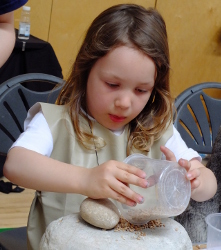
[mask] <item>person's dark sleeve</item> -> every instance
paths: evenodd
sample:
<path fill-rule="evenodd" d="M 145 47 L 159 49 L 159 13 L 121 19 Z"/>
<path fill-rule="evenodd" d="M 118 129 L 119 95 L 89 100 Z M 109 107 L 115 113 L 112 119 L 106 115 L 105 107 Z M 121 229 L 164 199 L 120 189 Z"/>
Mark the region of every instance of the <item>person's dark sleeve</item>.
<path fill-rule="evenodd" d="M 27 0 L 0 0 L 0 15 L 5 14 L 7 13 L 15 10 L 26 4 L 29 1 Z"/>

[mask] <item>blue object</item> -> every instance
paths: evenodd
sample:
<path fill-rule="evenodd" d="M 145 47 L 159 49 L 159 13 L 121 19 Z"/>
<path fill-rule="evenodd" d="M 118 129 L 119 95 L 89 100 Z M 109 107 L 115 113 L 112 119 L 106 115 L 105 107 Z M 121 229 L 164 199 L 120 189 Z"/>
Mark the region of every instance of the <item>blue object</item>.
<path fill-rule="evenodd" d="M 0 15 L 5 14 L 9 12 L 11 12 L 19 8 L 24 5 L 29 1 L 27 0 L 1 0 L 0 3 Z"/>

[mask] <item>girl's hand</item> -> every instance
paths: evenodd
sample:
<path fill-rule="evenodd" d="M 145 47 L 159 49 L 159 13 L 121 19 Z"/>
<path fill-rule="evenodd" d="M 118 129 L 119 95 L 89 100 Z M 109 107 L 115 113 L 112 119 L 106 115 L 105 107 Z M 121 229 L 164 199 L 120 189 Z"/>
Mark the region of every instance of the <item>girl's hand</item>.
<path fill-rule="evenodd" d="M 192 191 L 200 186 L 200 182 L 199 178 L 201 173 L 200 168 L 197 168 L 191 169 L 191 161 L 186 160 L 182 159 L 181 158 L 178 162 L 178 163 L 180 166 L 185 168 L 187 172 L 187 174 L 186 176 L 189 181 L 190 179 L 191 185 L 191 189 Z M 172 151 L 167 148 L 163 146 L 161 146 L 161 150 L 164 154 L 166 156 L 166 160 L 172 161 L 176 161 L 175 155 L 174 155 Z"/>
<path fill-rule="evenodd" d="M 146 176 L 145 172 L 135 167 L 122 162 L 111 160 L 100 165 L 94 168 L 87 169 L 87 171 L 84 188 L 82 194 L 95 199 L 106 198 L 111 198 L 130 206 L 134 206 L 138 203 L 142 203 L 145 199 L 140 195 L 131 190 L 128 185 L 131 184 L 139 186 L 145 188 L 147 187 L 147 180 L 144 179 Z"/>
<path fill-rule="evenodd" d="M 201 171 L 200 168 L 197 168 L 191 169 L 191 161 L 183 160 L 185 159 L 180 159 L 178 162 L 180 166 L 184 167 L 186 170 L 187 171 L 187 175 L 186 175 L 188 180 L 190 180 L 191 184 L 191 188 L 192 192 L 199 187 L 201 183 L 200 180 Z"/>
<path fill-rule="evenodd" d="M 186 177 L 191 183 L 191 198 L 196 201 L 201 202 L 209 199 L 213 197 L 215 194 L 217 190 L 217 181 L 215 176 L 213 172 L 209 169 L 204 166 L 201 162 L 196 159 L 193 158 L 192 160 L 188 161 L 189 160 L 179 159 L 178 164 L 186 169 L 187 173 Z M 174 154 L 169 149 L 165 147 L 161 147 L 161 151 L 165 154 L 167 160 L 174 161 L 176 161 Z"/>

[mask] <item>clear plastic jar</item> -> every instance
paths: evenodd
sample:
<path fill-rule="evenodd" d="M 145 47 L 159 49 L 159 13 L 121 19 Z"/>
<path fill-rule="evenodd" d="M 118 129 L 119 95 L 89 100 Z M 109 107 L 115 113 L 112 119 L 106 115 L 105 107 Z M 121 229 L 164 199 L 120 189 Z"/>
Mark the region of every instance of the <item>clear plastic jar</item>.
<path fill-rule="evenodd" d="M 186 170 L 182 167 L 176 162 L 161 160 L 151 159 L 141 154 L 133 154 L 128 157 L 123 161 L 126 163 L 135 166 L 142 170 L 146 173 L 149 186 L 148 188 L 144 188 L 138 187 L 134 185 L 130 185 L 130 188 L 144 197 L 144 202 L 141 204 L 137 204 L 134 208 L 120 203 L 117 204 L 120 211 L 122 217 L 127 220 L 131 223 L 137 225 L 141 225 L 146 223 L 151 220 L 171 217 L 176 216 L 182 213 L 186 208 L 188 206 L 191 194 L 191 186 L 190 182 L 186 177 Z"/>

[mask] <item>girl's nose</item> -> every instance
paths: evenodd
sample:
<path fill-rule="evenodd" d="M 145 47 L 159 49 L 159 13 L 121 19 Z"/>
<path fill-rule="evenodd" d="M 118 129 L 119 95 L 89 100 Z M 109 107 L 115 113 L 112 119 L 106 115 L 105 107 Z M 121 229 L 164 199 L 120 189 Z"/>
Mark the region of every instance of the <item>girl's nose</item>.
<path fill-rule="evenodd" d="M 122 96 L 118 96 L 115 100 L 115 106 L 120 108 L 122 109 L 126 109 L 130 107 L 131 105 L 131 99 L 128 95 L 124 94 L 120 95 Z"/>

